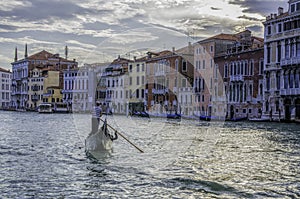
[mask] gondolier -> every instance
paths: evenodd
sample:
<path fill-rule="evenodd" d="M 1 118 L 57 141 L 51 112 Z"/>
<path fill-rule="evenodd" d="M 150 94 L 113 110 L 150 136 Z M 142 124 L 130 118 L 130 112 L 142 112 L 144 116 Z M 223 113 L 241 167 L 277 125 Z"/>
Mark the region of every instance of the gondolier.
<path fill-rule="evenodd" d="M 92 115 L 92 133 L 97 132 L 99 127 L 100 119 L 101 115 L 102 117 L 102 112 L 101 103 L 97 102 L 96 101 L 96 106 L 94 108 Z"/>

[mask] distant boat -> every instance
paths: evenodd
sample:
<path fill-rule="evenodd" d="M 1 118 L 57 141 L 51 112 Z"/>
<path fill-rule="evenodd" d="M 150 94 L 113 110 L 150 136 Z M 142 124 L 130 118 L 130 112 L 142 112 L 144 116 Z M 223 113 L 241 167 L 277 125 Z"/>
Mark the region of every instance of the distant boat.
<path fill-rule="evenodd" d="M 267 122 L 271 120 L 268 118 L 249 118 L 249 121 L 254 122 Z"/>
<path fill-rule="evenodd" d="M 138 112 L 136 111 L 132 113 L 131 116 L 145 117 L 148 117 L 149 119 L 149 114 L 148 113 L 143 111 L 142 112 Z"/>
<path fill-rule="evenodd" d="M 233 118 L 227 119 L 224 121 L 230 121 L 235 122 L 248 120 L 248 117 L 236 117 L 238 118 Z"/>
<path fill-rule="evenodd" d="M 113 136 L 110 132 L 109 132 L 107 124 L 107 123 L 106 119 L 101 128 L 99 128 L 97 132 L 91 132 L 86 139 L 85 142 L 86 151 L 90 152 L 93 151 L 99 151 L 97 152 L 106 151 L 110 151 L 112 148 L 112 144 L 113 140 L 117 139 L 118 137 L 116 132 Z"/>
<path fill-rule="evenodd" d="M 171 114 L 167 114 L 167 119 L 178 119 L 176 120 L 181 119 L 181 114 L 175 113 L 174 114 L 170 113 Z"/>
<path fill-rule="evenodd" d="M 67 104 L 65 103 L 55 103 L 54 108 L 54 112 L 57 113 L 69 113 L 70 111 Z"/>
<path fill-rule="evenodd" d="M 199 118 L 201 119 L 199 120 L 206 121 L 211 121 L 212 117 L 210 116 L 201 115 Z"/>
<path fill-rule="evenodd" d="M 53 113 L 54 109 L 53 111 L 53 107 L 51 103 L 43 103 L 39 105 L 38 108 L 38 112 L 41 113 Z"/>

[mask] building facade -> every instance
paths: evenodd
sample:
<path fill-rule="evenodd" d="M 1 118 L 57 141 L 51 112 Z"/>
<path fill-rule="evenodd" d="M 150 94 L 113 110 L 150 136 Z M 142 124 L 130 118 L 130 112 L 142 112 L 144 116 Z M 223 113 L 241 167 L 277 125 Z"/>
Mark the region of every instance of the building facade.
<path fill-rule="evenodd" d="M 215 58 L 215 64 L 219 71 L 220 76 L 223 80 L 223 90 L 225 91 L 226 101 L 226 119 L 230 119 L 251 118 L 258 118 L 262 116 L 263 92 L 263 77 L 264 55 L 264 43 L 262 38 L 253 37 L 250 31 L 247 30 L 235 35 L 238 39 L 236 43 L 228 46 L 226 54 Z M 222 89 L 220 85 L 218 89 Z M 219 74 L 214 74 L 215 76 Z"/>
<path fill-rule="evenodd" d="M 11 77 L 12 75 L 10 71 L 2 68 L 0 68 L 0 109 L 7 109 L 10 107 L 11 97 Z"/>
<path fill-rule="evenodd" d="M 191 56 L 184 55 L 187 49 L 176 52 L 174 47 L 172 51 L 165 50 L 158 53 L 148 52 L 148 58 L 146 62 L 146 93 L 145 97 L 147 101 L 147 110 L 155 114 L 182 113 L 180 114 L 189 115 L 192 109 L 192 104 L 189 103 L 191 93 L 187 93 L 193 86 L 193 75 L 194 69 L 193 64 L 189 60 Z"/>
<path fill-rule="evenodd" d="M 264 51 L 265 51 L 264 58 L 265 62 L 264 73 L 264 99 L 263 114 L 274 120 L 282 119 L 289 120 L 300 119 L 300 0 L 289 0 L 289 7 L 287 12 L 284 12 L 283 8 L 279 7 L 278 9 L 278 13 L 269 15 L 264 23 L 265 30 L 264 35 L 265 40 Z"/>
<path fill-rule="evenodd" d="M 126 104 L 128 104 L 128 108 L 129 114 L 133 114 L 135 112 L 140 112 L 145 111 L 146 106 L 147 104 L 145 98 L 146 67 L 146 57 L 143 57 L 138 59 L 137 60 L 135 56 L 133 62 L 130 62 L 129 64 L 127 81 L 126 82 L 126 90 L 125 92 Z"/>
<path fill-rule="evenodd" d="M 44 77 L 43 72 L 41 67 L 36 67 L 31 70 L 30 69 L 28 80 L 28 108 L 32 110 L 34 110 L 43 102 L 44 84 Z"/>
<path fill-rule="evenodd" d="M 226 52 L 229 45 L 233 45 L 238 40 L 236 36 L 232 34 L 222 34 L 224 33 L 205 39 L 194 44 L 194 90 L 195 94 L 194 105 L 194 115 L 199 116 L 211 117 L 215 119 L 225 119 L 226 111 L 224 109 L 226 102 L 225 94 L 223 85 L 223 80 L 220 75 L 218 77 L 219 70 L 216 65 L 214 60 L 216 56 L 222 55 Z"/>
<path fill-rule="evenodd" d="M 35 91 L 29 89 L 29 84 L 30 72 L 37 68 L 37 67 L 41 69 L 43 73 L 47 73 L 44 71 L 59 71 L 59 83 L 58 85 L 61 90 L 63 86 L 63 70 L 69 68 L 73 68 L 79 66 L 75 59 L 71 61 L 61 57 L 57 54 L 53 54 L 48 52 L 44 50 L 30 56 L 28 56 L 27 49 L 27 45 L 25 45 L 25 54 L 23 59 L 18 59 L 17 47 L 15 50 L 15 58 L 12 64 L 12 95 L 11 104 L 12 108 L 17 109 L 24 109 L 22 110 L 31 109 L 36 103 L 36 98 L 29 98 L 29 91 L 31 93 Z M 45 86 L 43 88 L 45 91 Z"/>

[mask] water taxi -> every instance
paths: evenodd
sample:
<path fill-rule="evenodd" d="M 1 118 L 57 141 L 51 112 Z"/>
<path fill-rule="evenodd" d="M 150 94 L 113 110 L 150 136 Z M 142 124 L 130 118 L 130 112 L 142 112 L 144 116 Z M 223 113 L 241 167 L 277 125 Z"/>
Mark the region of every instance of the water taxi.
<path fill-rule="evenodd" d="M 53 113 L 53 105 L 50 103 L 43 103 L 39 105 L 38 110 L 39 113 Z"/>

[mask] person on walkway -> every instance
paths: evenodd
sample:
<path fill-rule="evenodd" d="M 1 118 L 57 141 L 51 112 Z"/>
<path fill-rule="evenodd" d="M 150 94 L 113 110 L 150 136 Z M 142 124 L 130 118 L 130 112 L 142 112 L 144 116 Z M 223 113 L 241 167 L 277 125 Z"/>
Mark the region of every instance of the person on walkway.
<path fill-rule="evenodd" d="M 92 133 L 97 132 L 99 127 L 100 121 L 101 115 L 102 117 L 102 112 L 101 103 L 97 102 L 95 107 L 94 108 L 92 115 Z"/>

